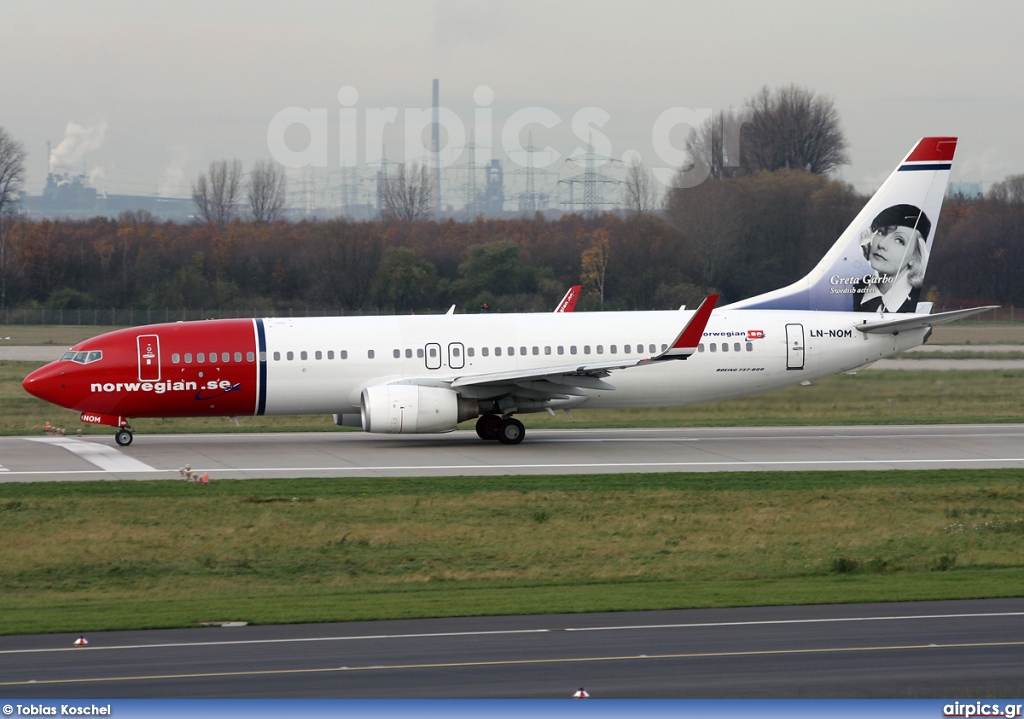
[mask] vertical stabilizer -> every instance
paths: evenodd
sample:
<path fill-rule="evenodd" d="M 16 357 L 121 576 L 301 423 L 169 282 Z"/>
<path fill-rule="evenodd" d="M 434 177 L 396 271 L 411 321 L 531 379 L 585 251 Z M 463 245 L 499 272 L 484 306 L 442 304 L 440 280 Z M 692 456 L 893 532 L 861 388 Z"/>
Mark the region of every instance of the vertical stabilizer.
<path fill-rule="evenodd" d="M 918 301 L 957 141 L 955 137 L 931 137 L 920 140 L 874 195 L 815 268 L 804 278 L 786 287 L 731 304 L 728 308 L 888 312 L 914 312 Z"/>

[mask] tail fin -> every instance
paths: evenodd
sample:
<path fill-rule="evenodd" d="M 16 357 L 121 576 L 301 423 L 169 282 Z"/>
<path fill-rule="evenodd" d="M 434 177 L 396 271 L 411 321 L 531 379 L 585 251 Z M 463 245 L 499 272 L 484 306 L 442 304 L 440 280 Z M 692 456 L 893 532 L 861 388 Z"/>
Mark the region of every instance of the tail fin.
<path fill-rule="evenodd" d="M 806 277 L 786 287 L 732 304 L 728 308 L 893 312 L 913 312 L 918 301 L 957 141 L 956 137 L 931 137 L 920 140 L 868 202 L 819 263 Z"/>

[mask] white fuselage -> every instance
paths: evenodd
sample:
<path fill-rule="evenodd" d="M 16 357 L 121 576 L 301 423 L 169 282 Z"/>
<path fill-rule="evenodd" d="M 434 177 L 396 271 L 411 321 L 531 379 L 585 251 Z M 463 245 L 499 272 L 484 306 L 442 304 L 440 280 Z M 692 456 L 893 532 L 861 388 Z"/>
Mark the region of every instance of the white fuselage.
<path fill-rule="evenodd" d="M 363 388 L 411 379 L 440 386 L 462 376 L 651 357 L 661 352 L 692 315 L 691 311 L 551 314 L 497 314 L 281 319 L 265 319 L 267 360 L 266 414 L 358 413 Z M 854 327 L 876 318 L 862 313 L 723 309 L 714 311 L 697 352 L 684 361 L 667 361 L 612 371 L 605 381 L 616 389 L 586 389 L 586 397 L 573 399 L 568 405 L 598 408 L 658 407 L 706 402 L 753 394 L 848 371 L 921 344 L 928 330 L 918 329 L 892 334 L 864 334 Z"/>

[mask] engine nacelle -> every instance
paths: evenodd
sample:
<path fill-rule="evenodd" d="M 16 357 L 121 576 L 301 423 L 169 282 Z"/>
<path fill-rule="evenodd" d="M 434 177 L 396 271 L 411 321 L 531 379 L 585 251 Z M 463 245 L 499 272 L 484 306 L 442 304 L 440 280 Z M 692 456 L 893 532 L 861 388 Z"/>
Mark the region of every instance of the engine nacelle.
<path fill-rule="evenodd" d="M 363 431 L 375 433 L 420 433 L 443 432 L 455 430 L 458 422 L 474 418 L 480 414 L 477 402 L 462 398 L 452 389 L 411 385 L 378 385 L 364 389 L 361 396 L 361 415 Z"/>

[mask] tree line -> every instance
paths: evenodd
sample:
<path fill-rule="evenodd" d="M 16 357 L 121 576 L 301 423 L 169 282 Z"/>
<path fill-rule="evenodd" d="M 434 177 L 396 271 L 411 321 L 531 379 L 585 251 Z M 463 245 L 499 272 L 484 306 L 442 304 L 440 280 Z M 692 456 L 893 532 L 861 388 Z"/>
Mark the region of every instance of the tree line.
<path fill-rule="evenodd" d="M 867 200 L 845 184 L 802 170 L 782 169 L 671 191 L 663 211 L 548 220 L 540 216 L 466 223 L 425 221 L 355 222 L 343 220 L 292 223 L 241 221 L 185 225 L 157 222 L 145 212 L 124 213 L 119 219 L 14 221 L 7 228 L 3 279 L 7 306 L 62 308 L 251 308 L 271 313 L 288 309 L 325 308 L 349 313 L 442 311 L 454 303 L 463 311 L 550 311 L 570 284 L 585 284 L 580 309 L 669 309 L 697 303 L 707 292 L 718 291 L 731 302 L 795 281 L 812 268 Z M 981 302 L 1020 305 L 1024 270 L 1024 174 L 995 185 L 984 200 L 947 199 L 938 228 L 925 285 L 928 297 L 944 306 Z"/>
<path fill-rule="evenodd" d="M 443 311 L 454 303 L 465 311 L 549 311 L 570 285 L 584 284 L 580 309 L 672 309 L 718 291 L 727 303 L 787 285 L 803 276 L 815 265 L 868 199 L 831 175 L 848 161 L 847 144 L 832 100 L 807 90 L 789 85 L 772 91 L 767 87 L 746 99 L 744 108 L 719 111 L 688 136 L 690 162 L 659 204 L 649 172 L 637 163 L 629 166 L 622 213 L 547 219 L 541 216 L 462 223 L 430 220 L 431 184 L 424 166 L 401 167 L 381 185 L 383 210 L 378 221 L 282 222 L 285 183 L 280 166 L 258 162 L 246 179 L 239 161 L 216 161 L 192 185 L 200 224 L 159 223 L 145 211 L 124 213 L 118 220 L 29 221 L 15 213 L 24 176 L 24 148 L 0 129 L 0 308 L 247 308 L 268 313 L 318 307 L 346 313 Z M 936 232 L 924 295 L 943 308 L 985 302 L 1019 306 L 1024 268 L 1024 174 L 994 185 L 983 199 L 948 199 Z"/>

